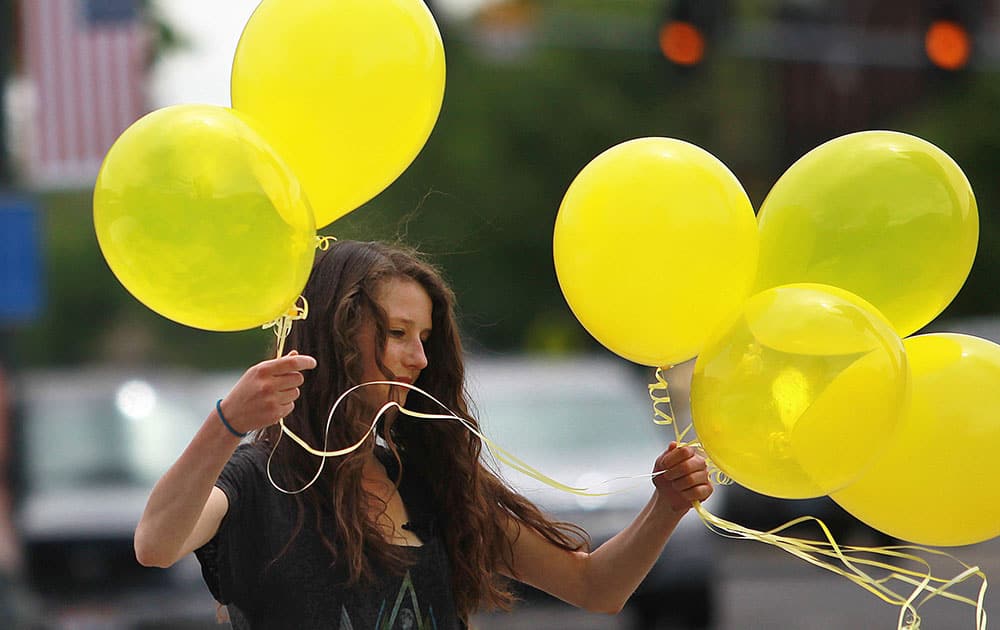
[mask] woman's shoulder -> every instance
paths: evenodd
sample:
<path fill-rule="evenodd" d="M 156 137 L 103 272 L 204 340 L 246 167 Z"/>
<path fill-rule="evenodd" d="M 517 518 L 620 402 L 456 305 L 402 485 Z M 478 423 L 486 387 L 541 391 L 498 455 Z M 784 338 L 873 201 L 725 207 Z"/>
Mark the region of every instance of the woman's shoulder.
<path fill-rule="evenodd" d="M 242 472 L 242 473 L 265 472 L 267 467 L 268 453 L 264 447 L 256 443 L 246 442 L 237 447 L 231 456 L 225 467 L 230 470 Z"/>
<path fill-rule="evenodd" d="M 254 443 L 243 443 L 236 449 L 224 467 L 216 483 L 227 495 L 230 502 L 262 485 L 267 478 L 267 467 L 268 453 L 262 446 Z"/>
<path fill-rule="evenodd" d="M 244 442 L 238 446 L 231 457 L 230 461 L 244 463 L 248 465 L 260 466 L 265 465 L 268 455 L 268 450 L 264 445 L 254 442 Z"/>

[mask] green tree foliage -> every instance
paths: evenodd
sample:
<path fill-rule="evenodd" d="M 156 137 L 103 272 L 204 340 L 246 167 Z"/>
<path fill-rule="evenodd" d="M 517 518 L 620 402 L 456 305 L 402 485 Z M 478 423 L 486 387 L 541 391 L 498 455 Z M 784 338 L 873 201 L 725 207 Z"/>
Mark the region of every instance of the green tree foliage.
<path fill-rule="evenodd" d="M 545 46 L 503 63 L 492 60 L 466 41 L 449 44 L 449 85 L 441 117 L 430 141 L 414 165 L 384 194 L 324 231 L 345 238 L 391 238 L 399 233 L 436 256 L 458 288 L 466 329 L 477 343 L 495 349 L 524 348 L 553 351 L 586 348 L 593 343 L 568 310 L 558 286 L 551 257 L 552 230 L 562 197 L 577 172 L 605 149 L 631 138 L 654 135 L 680 137 L 720 154 L 735 146 L 733 139 L 721 140 L 719 110 L 723 105 L 713 72 L 691 82 L 674 75 L 663 64 L 653 44 L 632 49 L 612 49 L 577 45 Z M 665 235 L 662 274 L 666 288 L 671 273 L 682 272 L 683 261 L 672 260 Z M 734 137 L 753 135 L 754 125 L 739 125 Z M 739 119 L 758 108 L 749 98 L 746 109 L 733 113 Z M 733 161 L 753 164 L 731 150 Z"/>
<path fill-rule="evenodd" d="M 783 149 L 780 98 L 781 75 L 773 61 L 720 54 L 693 72 L 679 73 L 665 64 L 655 44 L 657 2 L 615 3 L 593 1 L 593 15 L 577 1 L 541 3 L 536 22 L 518 44 L 498 47 L 477 29 L 447 24 L 448 82 L 443 110 L 429 141 L 410 169 L 375 199 L 321 231 L 326 234 L 353 239 L 403 239 L 430 254 L 453 283 L 459 298 L 462 323 L 471 349 L 488 352 L 516 349 L 559 351 L 597 347 L 566 306 L 558 286 L 551 257 L 552 228 L 563 195 L 575 175 L 600 152 L 623 141 L 642 136 L 674 136 L 702 146 L 726 163 L 745 186 L 756 208 L 788 163 Z M 108 360 L 199 365 L 206 368 L 241 366 L 266 356 L 272 338 L 268 332 L 216 333 L 197 331 L 168 321 L 141 305 L 118 284 L 100 255 L 92 225 L 89 193 L 45 196 L 48 307 L 41 320 L 17 331 L 18 356 L 24 364 L 61 364 Z M 995 253 L 1000 235 L 995 216 L 1000 183 L 992 174 L 1000 149 L 1000 129 L 992 123 L 1000 98 L 994 71 L 973 72 L 961 85 L 932 86 L 902 110 L 872 121 L 870 125 L 910 132 L 938 144 L 966 170 L 978 196 L 982 228 L 979 254 L 971 278 L 948 315 L 996 312 L 1000 303 L 991 281 L 999 271 Z M 671 257 L 671 240 L 684 236 L 664 234 L 658 272 L 662 278 L 649 290 L 668 290 L 671 277 L 684 273 L 687 262 Z M 629 10 L 610 11 L 612 4 Z"/>
<path fill-rule="evenodd" d="M 1000 180 L 996 176 L 997 165 L 1000 161 L 1000 128 L 996 123 L 996 112 L 1000 110 L 1000 82 L 995 72 L 971 75 L 960 79 L 940 81 L 932 84 L 932 90 L 921 108 L 899 121 L 901 129 L 922 137 L 936 144 L 950 154 L 962 168 L 971 183 L 979 208 L 980 236 L 977 256 L 967 282 L 941 318 L 1000 313 L 1000 293 L 996 288 L 996 279 L 1000 270 Z"/>

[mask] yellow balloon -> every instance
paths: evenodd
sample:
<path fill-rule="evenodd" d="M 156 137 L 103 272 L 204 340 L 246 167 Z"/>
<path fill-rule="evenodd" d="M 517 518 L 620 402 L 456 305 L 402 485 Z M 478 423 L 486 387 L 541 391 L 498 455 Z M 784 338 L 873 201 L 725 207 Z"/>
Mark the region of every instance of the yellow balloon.
<path fill-rule="evenodd" d="M 587 165 L 572 182 L 559 209 L 554 231 L 554 262 L 560 286 L 573 312 L 590 334 L 614 352 L 634 362 L 659 367 L 678 363 L 696 356 L 714 327 L 745 300 L 755 274 L 758 243 L 753 207 L 738 180 L 721 161 L 699 147 L 677 139 L 649 137 L 632 140 L 606 150 Z"/>
<path fill-rule="evenodd" d="M 189 326 L 216 331 L 233 331 L 256 327 L 275 319 L 294 305 L 308 278 L 317 242 L 312 211 L 293 173 L 279 156 L 256 132 L 250 122 L 228 108 L 206 105 L 178 105 L 151 112 L 124 131 L 107 153 L 95 184 L 93 204 L 94 223 L 101 251 L 118 280 L 142 303 L 167 318 Z"/>
<path fill-rule="evenodd" d="M 908 398 L 908 371 L 902 343 L 889 324 L 870 304 L 850 293 L 834 287 L 814 284 L 797 284 L 773 288 L 750 297 L 741 313 L 718 331 L 696 360 L 691 387 L 691 409 L 694 428 L 710 459 L 737 482 L 760 493 L 776 497 L 798 499 L 825 495 L 854 481 L 891 440 Z"/>
<path fill-rule="evenodd" d="M 963 284 L 971 268 L 978 242 L 977 205 L 970 184 L 961 169 L 949 156 L 931 143 L 910 135 L 888 131 L 866 131 L 838 137 L 810 151 L 784 173 L 767 196 L 759 212 L 760 260 L 756 290 L 802 281 L 840 286 L 870 302 L 888 318 L 900 336 L 907 336 L 927 324 L 949 304 Z"/>
<path fill-rule="evenodd" d="M 834 500 L 857 518 L 875 528 L 900 539 L 923 545 L 950 546 L 978 543 L 1000 535 L 1000 359 L 1000 346 L 988 340 L 966 335 L 941 333 L 916 336 L 903 340 L 912 373 L 912 404 L 902 420 L 897 438 L 866 473 L 853 484 L 831 495 Z"/>
<path fill-rule="evenodd" d="M 317 227 L 324 227 L 377 195 L 409 166 L 429 137 L 442 105 L 445 79 L 444 49 L 436 23 L 423 0 L 263 0 L 247 23 L 236 50 L 232 70 L 231 92 L 233 107 L 257 120 L 266 139 L 287 159 L 304 186 L 314 209 Z"/>

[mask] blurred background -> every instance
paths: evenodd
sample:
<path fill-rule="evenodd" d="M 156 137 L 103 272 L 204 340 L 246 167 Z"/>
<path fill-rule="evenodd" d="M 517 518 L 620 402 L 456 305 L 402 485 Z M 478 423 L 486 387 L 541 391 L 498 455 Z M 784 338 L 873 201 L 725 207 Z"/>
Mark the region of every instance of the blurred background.
<path fill-rule="evenodd" d="M 954 302 L 928 329 L 964 331 L 1000 342 L 998 275 L 1000 164 L 1000 0 L 428 0 L 444 37 L 449 72 L 443 110 L 429 141 L 412 166 L 381 195 L 322 231 L 342 239 L 403 239 L 429 253 L 456 288 L 466 345 L 481 369 L 483 389 L 513 387 L 514 396 L 541 406 L 510 374 L 525 373 L 548 383 L 566 377 L 578 387 L 553 388 L 561 409 L 577 404 L 590 361 L 604 371 L 622 371 L 623 386 L 606 394 L 617 405 L 638 405 L 628 432 L 643 435 L 650 373 L 606 353 L 577 322 L 562 297 L 552 265 L 552 229 L 561 199 L 574 175 L 598 153 L 627 139 L 645 136 L 677 137 L 705 148 L 733 170 L 758 208 L 775 180 L 801 155 L 829 138 L 869 128 L 912 133 L 941 147 L 965 170 L 980 204 L 980 246 L 970 277 Z M 120 132 L 143 114 L 169 104 L 199 102 L 228 105 L 229 66 L 242 26 L 257 3 L 250 0 L 0 0 L 0 422 L 0 626 L 77 628 L 200 627 L 213 624 L 215 609 L 194 565 L 167 572 L 139 569 L 131 555 L 131 532 L 149 488 L 244 367 L 266 357 L 270 332 L 212 333 L 177 325 L 146 308 L 119 285 L 101 256 L 92 226 L 91 192 L 101 159 Z M 515 614 L 477 619 L 480 628 L 658 627 L 793 628 L 891 627 L 896 611 L 844 581 L 781 556 L 779 551 L 708 536 L 702 527 L 690 543 L 672 542 L 670 548 L 704 549 L 673 570 L 685 578 L 644 590 L 625 614 L 612 618 L 578 614 L 531 593 Z M 770 527 L 799 512 L 824 515 L 846 539 L 885 542 L 828 503 L 776 501 L 727 487 L 715 508 L 752 527 Z M 562 506 L 553 498 L 551 508 L 594 523 L 595 538 L 631 506 Z M 1000 550 L 988 542 L 957 554 L 968 562 L 1000 568 Z M 647 464 L 609 450 L 608 475 L 646 473 Z M 971 611 L 945 603 L 939 627 L 971 627 Z M 483 402 L 499 433 L 526 413 Z M 662 288 L 687 264 L 663 251 Z M 690 367 L 681 365 L 672 374 L 681 415 Z M 625 432 L 594 420 L 594 432 Z"/>

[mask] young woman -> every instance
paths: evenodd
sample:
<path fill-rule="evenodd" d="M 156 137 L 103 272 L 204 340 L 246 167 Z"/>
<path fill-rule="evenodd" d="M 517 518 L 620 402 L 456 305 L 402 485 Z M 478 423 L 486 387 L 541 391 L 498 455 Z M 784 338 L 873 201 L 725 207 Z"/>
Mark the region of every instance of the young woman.
<path fill-rule="evenodd" d="M 419 419 L 389 411 L 362 447 L 346 455 L 327 459 L 322 475 L 300 495 L 280 491 L 303 488 L 314 475 L 321 461 L 281 434 L 278 419 L 315 448 L 323 448 L 329 410 L 341 394 L 360 383 L 387 381 L 418 386 L 475 427 L 464 392 L 463 354 L 454 315 L 453 294 L 433 267 L 409 250 L 395 246 L 344 241 L 319 256 L 304 294 L 310 308 L 308 319 L 296 323 L 287 341 L 293 353 L 252 366 L 210 415 L 180 457 L 155 486 L 135 534 L 136 556 L 143 565 L 165 567 L 195 551 L 212 594 L 228 608 L 235 628 L 464 628 L 476 609 L 510 606 L 509 578 L 519 580 L 587 610 L 617 613 L 659 556 L 675 526 L 694 501 L 706 500 L 712 491 L 704 460 L 690 449 L 671 446 L 655 461 L 654 495 L 629 527 L 594 551 L 588 551 L 585 532 L 570 524 L 553 522 L 482 465 L 480 440 L 458 421 Z M 425 397 L 395 384 L 364 386 L 344 398 L 330 425 L 326 449 L 342 448 L 363 439 L 379 409 L 390 399 L 418 412 L 441 414 L 443 410 Z M 255 431 L 252 441 L 241 445 L 241 434 Z"/>

